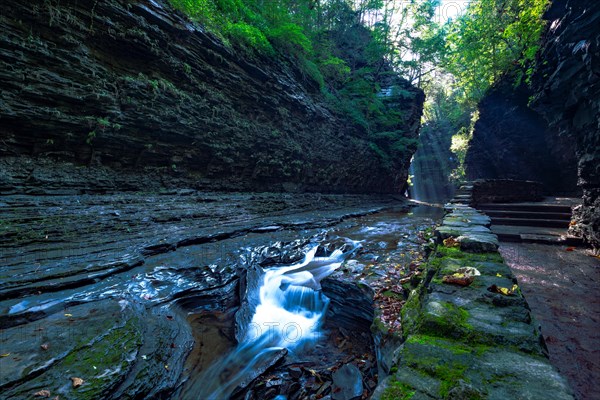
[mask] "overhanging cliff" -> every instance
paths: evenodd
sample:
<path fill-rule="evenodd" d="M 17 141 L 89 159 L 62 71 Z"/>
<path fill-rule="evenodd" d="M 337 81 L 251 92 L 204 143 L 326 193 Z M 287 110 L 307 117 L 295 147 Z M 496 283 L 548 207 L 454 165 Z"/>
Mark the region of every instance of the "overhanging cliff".
<path fill-rule="evenodd" d="M 366 130 L 327 105 L 316 83 L 286 58 L 246 57 L 174 11 L 164 1 L 88 0 L 22 2 L 7 0 L 0 7 L 0 188 L 1 192 L 70 193 L 97 191 L 158 189 L 162 187 L 183 186 L 211 190 L 241 190 L 355 192 L 399 192 L 405 184 L 410 156 L 415 149 L 409 148 L 405 157 L 395 157 L 383 163 Z M 403 96 L 387 96 L 383 100 L 387 107 L 404 115 L 402 126 L 389 127 L 411 140 L 417 136 L 423 101 L 423 93 L 399 78 L 392 82 Z"/>

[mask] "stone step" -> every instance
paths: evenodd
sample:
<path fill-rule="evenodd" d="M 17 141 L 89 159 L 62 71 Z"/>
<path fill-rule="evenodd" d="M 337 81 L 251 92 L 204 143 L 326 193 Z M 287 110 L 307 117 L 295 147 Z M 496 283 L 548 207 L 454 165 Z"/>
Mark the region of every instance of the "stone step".
<path fill-rule="evenodd" d="M 570 236 L 541 235 L 531 234 L 521 234 L 521 241 L 530 243 L 553 244 L 572 246 L 583 246 L 583 239 L 578 237 Z"/>
<path fill-rule="evenodd" d="M 568 228 L 569 224 L 568 220 L 543 219 L 521 218 L 509 218 L 491 217 L 492 225 L 501 225 L 522 226 L 541 227 L 545 227 Z"/>
<path fill-rule="evenodd" d="M 571 246 L 582 246 L 583 242 L 581 238 L 568 235 L 566 229 L 562 229 L 549 227 L 511 226 L 503 225 L 493 225 L 490 229 L 498 238 L 501 242 L 523 242 L 547 244 Z"/>
<path fill-rule="evenodd" d="M 453 203 L 453 204 L 457 203 L 466 204 L 470 204 L 471 199 L 470 198 L 466 199 L 460 198 L 454 198 L 450 200 L 449 203 Z"/>
<path fill-rule="evenodd" d="M 536 219 L 542 219 L 559 220 L 570 221 L 572 216 L 571 212 L 537 212 L 525 211 L 503 210 L 488 210 L 484 212 L 489 216 L 493 218 L 513 218 Z"/>
<path fill-rule="evenodd" d="M 571 213 L 571 206 L 562 204 L 535 203 L 492 203 L 478 204 L 476 208 L 484 212 L 495 210 L 514 211 L 539 212 L 562 213 Z"/>

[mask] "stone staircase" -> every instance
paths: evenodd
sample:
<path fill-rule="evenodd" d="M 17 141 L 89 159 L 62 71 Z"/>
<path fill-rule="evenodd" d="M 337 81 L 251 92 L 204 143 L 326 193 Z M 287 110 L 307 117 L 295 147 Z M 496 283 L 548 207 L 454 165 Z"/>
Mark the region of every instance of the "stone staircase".
<path fill-rule="evenodd" d="M 577 204 L 576 199 L 545 198 L 542 202 L 500 203 L 477 204 L 477 209 L 483 212 L 491 218 L 491 229 L 501 241 L 526 242 L 575 246 L 583 244 L 581 238 L 568 235 L 567 231 L 572 217 L 572 206 Z"/>
<path fill-rule="evenodd" d="M 572 207 L 578 204 L 580 200 L 575 198 L 559 198 L 547 197 L 539 202 L 495 203 L 473 204 L 472 193 L 473 184 L 467 183 L 459 188 L 450 203 L 472 205 L 491 218 L 491 231 L 498 236 L 499 241 L 516 242 L 527 242 L 575 246 L 582 245 L 582 238 L 571 236 L 567 233 L 572 216 Z"/>
<path fill-rule="evenodd" d="M 450 201 L 450 203 L 455 204 L 463 204 L 470 205 L 472 202 L 472 191 L 473 187 L 472 183 L 467 183 L 459 187 L 455 192 L 454 197 Z"/>

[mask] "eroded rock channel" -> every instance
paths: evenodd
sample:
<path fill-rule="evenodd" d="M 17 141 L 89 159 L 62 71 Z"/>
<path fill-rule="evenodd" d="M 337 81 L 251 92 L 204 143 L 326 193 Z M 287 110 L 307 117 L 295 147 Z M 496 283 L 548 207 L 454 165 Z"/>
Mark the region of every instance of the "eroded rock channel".
<path fill-rule="evenodd" d="M 47 390 L 53 398 L 231 398 L 240 399 L 369 398 L 381 377 L 389 372 L 385 348 L 399 338 L 400 321 L 395 318 L 406 297 L 404 289 L 418 278 L 423 251 L 435 214 L 417 215 L 396 199 L 353 196 L 208 195 L 182 192 L 145 199 L 146 215 L 128 213 L 143 200 L 137 195 L 41 198 L 6 198 L 3 208 L 9 216 L 3 238 L 3 262 L 6 273 L 1 290 L 0 385 L 4 399 L 25 398 Z M 265 276 L 283 268 L 292 269 L 273 287 L 285 294 L 280 311 L 263 314 L 262 327 L 255 319 Z M 259 352 L 243 338 L 257 334 L 251 329 L 286 327 L 278 343 L 264 342 Z M 313 324 L 301 325 L 281 318 L 282 309 L 299 314 Z M 319 264 L 307 277 L 306 262 Z M 76 388 L 74 377 L 84 380 Z M 36 232 L 38 224 L 46 231 Z"/>

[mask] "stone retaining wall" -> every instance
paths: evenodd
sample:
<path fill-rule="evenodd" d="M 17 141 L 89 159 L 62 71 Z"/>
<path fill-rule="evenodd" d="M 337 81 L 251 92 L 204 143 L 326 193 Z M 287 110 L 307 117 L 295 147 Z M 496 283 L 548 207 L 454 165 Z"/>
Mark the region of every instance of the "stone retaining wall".
<path fill-rule="evenodd" d="M 473 182 L 472 196 L 473 204 L 512 202 L 541 201 L 544 197 L 544 187 L 540 182 L 504 179 L 489 179 L 487 180 L 477 180 Z"/>
<path fill-rule="evenodd" d="M 411 293 L 402 312 L 404 342 L 395 353 L 395 364 L 388 377 L 382 380 L 372 399 L 399 399 L 574 399 L 565 380 L 548 361 L 546 347 L 538 325 L 534 319 L 511 271 L 497 251 L 498 245 L 497 237 L 489 230 L 490 218 L 470 207 L 458 203 L 447 207 L 448 213 L 436 233 L 438 243 L 428 262 L 426 277 Z M 449 279 L 463 284 L 448 283 Z"/>

